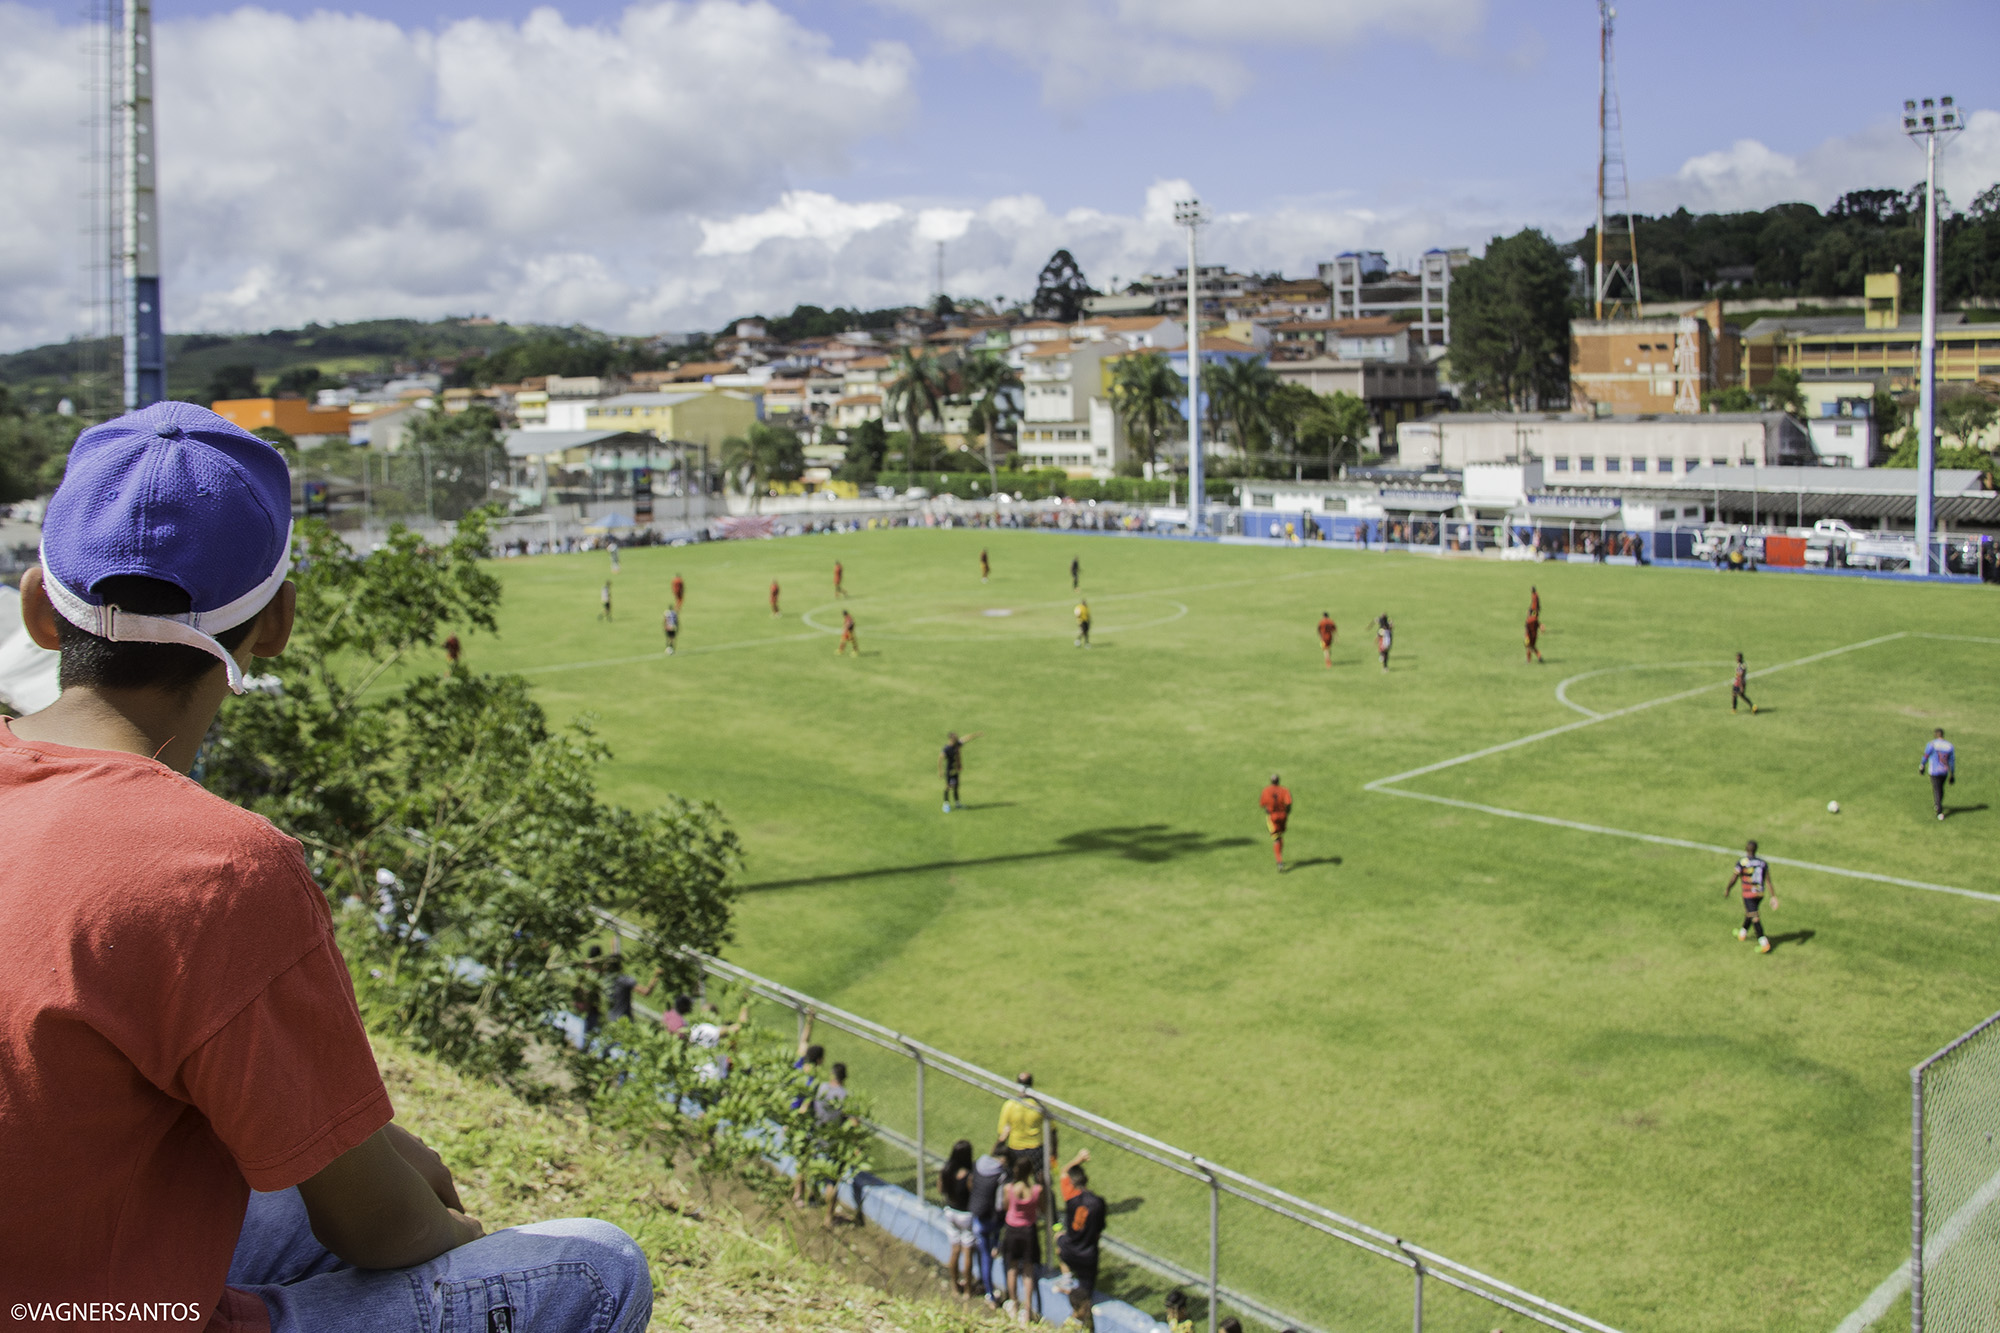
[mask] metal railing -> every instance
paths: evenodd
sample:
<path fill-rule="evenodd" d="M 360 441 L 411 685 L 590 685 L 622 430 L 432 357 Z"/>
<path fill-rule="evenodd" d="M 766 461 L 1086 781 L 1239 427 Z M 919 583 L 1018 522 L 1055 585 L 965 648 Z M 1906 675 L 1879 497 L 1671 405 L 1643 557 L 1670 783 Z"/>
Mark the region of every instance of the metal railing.
<path fill-rule="evenodd" d="M 1433 1281 L 1563 1333 L 1618 1333 L 1612 1327 L 1409 1241 L 1035 1089 L 1032 1096 L 1050 1122 L 1085 1135 L 1195 1185 L 1207 1196 L 1206 1272 L 1121 1238 L 1105 1235 L 1102 1246 L 1133 1265 L 1175 1282 L 1198 1283 L 1207 1290 L 1209 1333 L 1214 1333 L 1224 1304 L 1274 1328 L 1329 1333 L 1323 1326 L 1275 1303 L 1278 1298 L 1221 1282 L 1224 1200 L 1234 1200 L 1339 1246 L 1401 1267 L 1411 1275 L 1412 1328 L 1419 1333 L 1424 1329 L 1426 1284 Z M 866 1018 L 841 1009 L 718 958 L 665 944 L 645 928 L 602 910 L 598 914 L 615 932 L 694 960 L 705 973 L 794 1014 L 803 1028 L 806 1016 L 910 1061 L 915 1071 L 914 1136 L 878 1123 L 872 1126 L 879 1139 L 914 1158 L 916 1195 L 927 1198 L 929 1166 L 944 1159 L 926 1146 L 926 1072 L 936 1071 L 977 1093 L 1004 1099 L 1023 1096 L 1016 1081 Z M 1057 1176 L 1053 1133 L 1043 1139 L 1050 1180 Z"/>

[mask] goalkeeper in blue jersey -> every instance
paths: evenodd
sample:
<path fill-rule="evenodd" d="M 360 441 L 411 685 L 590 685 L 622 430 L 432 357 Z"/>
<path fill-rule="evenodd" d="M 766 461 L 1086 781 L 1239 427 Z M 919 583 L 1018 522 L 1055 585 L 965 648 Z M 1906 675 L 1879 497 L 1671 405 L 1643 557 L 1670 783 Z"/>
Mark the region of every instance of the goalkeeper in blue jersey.
<path fill-rule="evenodd" d="M 1936 820 L 1943 821 L 1946 817 L 1944 802 L 1944 788 L 1948 783 L 1955 784 L 1955 747 L 1945 736 L 1944 729 L 1934 729 L 1934 737 L 1925 747 L 1920 762 L 1920 772 L 1929 778 L 1932 788 Z"/>

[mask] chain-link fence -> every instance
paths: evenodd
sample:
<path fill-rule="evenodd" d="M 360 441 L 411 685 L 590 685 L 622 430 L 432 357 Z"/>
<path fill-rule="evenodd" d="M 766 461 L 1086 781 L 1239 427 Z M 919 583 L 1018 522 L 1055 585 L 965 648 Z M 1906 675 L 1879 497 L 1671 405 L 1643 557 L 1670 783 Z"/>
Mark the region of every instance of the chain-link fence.
<path fill-rule="evenodd" d="M 1036 1087 L 1032 1093 L 1053 1128 L 1043 1142 L 1051 1181 L 1082 1147 L 1090 1149 L 1090 1181 L 1109 1206 L 1100 1289 L 1105 1295 L 1156 1310 L 1169 1288 L 1188 1288 L 1191 1318 L 1206 1319 L 1209 1332 L 1229 1313 L 1277 1329 L 1312 1333 L 1396 1327 L 1409 1319 L 1417 1333 L 1489 1333 L 1497 1306 L 1541 1326 L 1573 1333 L 1616 1333 L 1610 1327 L 1411 1242 L 1081 1108 Z M 830 1054 L 848 1065 L 848 1085 L 867 1094 L 883 1156 L 877 1173 L 928 1202 L 936 1202 L 935 1176 L 956 1140 L 967 1139 L 981 1152 L 994 1142 L 1000 1099 L 1022 1096 L 1013 1076 L 1005 1076 L 714 957 L 690 953 L 707 975 L 750 997 L 754 1021 L 801 1026 L 810 1010 L 818 1034 L 831 1027 L 860 1041 Z M 605 920 L 623 935 L 659 945 L 647 930 L 606 913 Z M 1053 1254 L 1052 1236 L 1044 1235 L 1043 1254 Z"/>
<path fill-rule="evenodd" d="M 2000 1328 L 2000 1014 L 1995 1014 L 1913 1069 L 1913 1204 L 1912 1333 L 1989 1333 Z"/>

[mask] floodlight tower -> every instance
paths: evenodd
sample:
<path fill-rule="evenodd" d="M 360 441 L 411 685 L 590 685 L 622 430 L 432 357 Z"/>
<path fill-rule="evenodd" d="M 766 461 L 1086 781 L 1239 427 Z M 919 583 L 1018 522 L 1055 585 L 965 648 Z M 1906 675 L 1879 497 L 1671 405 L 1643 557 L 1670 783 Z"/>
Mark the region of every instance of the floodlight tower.
<path fill-rule="evenodd" d="M 1616 11 L 1607 0 L 1600 0 L 1600 95 L 1599 102 L 1600 158 L 1597 176 L 1597 217 L 1594 280 L 1594 319 L 1616 318 L 1627 306 L 1634 317 L 1643 312 L 1635 231 L 1632 221 L 1622 139 L 1622 117 L 1615 83 L 1613 33 Z M 1627 259 L 1613 258 L 1607 268 L 1606 224 L 1618 214 L 1607 207 L 1610 201 L 1622 203 Z"/>
<path fill-rule="evenodd" d="M 1923 296 L 1918 426 L 1919 472 L 1916 505 L 1916 553 L 1911 567 L 1914 573 L 1930 573 L 1934 502 L 1935 447 L 1936 267 L 1937 236 L 1936 199 L 1936 166 L 1939 147 L 1963 129 L 1964 121 L 1951 96 L 1939 99 L 1905 100 L 1903 108 L 1903 126 L 1907 135 L 1925 145 L 1927 166 L 1925 182 Z"/>
<path fill-rule="evenodd" d="M 122 217 L 118 230 L 119 258 L 123 279 L 123 370 L 125 410 L 130 411 L 164 399 L 166 386 L 161 314 L 153 100 L 151 0 L 124 0 L 118 53 L 123 65 L 117 114 L 122 131 L 120 176 Z"/>
<path fill-rule="evenodd" d="M 1174 221 L 1186 229 L 1188 245 L 1187 285 L 1188 419 L 1188 439 L 1189 531 L 1198 534 L 1203 528 L 1202 510 L 1204 487 L 1201 432 L 1200 366 L 1200 309 L 1197 258 L 1197 239 L 1199 228 L 1207 219 L 1199 199 L 1191 198 L 1175 202 Z"/>

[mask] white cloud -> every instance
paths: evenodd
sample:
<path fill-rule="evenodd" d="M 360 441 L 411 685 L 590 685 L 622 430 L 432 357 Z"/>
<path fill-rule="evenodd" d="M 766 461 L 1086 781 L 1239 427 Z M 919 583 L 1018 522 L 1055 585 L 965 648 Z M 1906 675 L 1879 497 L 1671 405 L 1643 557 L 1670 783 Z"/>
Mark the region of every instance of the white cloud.
<path fill-rule="evenodd" d="M 961 48 L 988 47 L 1007 54 L 1040 74 L 1046 100 L 1072 106 L 1108 93 L 1190 86 L 1207 90 L 1219 100 L 1231 100 L 1249 89 L 1253 74 L 1238 52 L 1246 46 L 1312 46 L 1331 51 L 1347 49 L 1374 33 L 1419 38 L 1441 47 L 1461 47 L 1484 23 L 1485 0 L 1008 0 L 875 0 L 879 4 L 922 20 L 947 42 Z"/>
<path fill-rule="evenodd" d="M 1755 210 L 1786 202 L 1805 202 L 1824 208 L 1849 190 L 1877 187 L 1899 188 L 1923 179 L 1925 164 L 1921 148 L 1904 136 L 1896 124 L 1885 121 L 1857 134 L 1832 138 L 1797 156 L 1779 152 L 1754 139 L 1740 139 L 1729 147 L 1689 158 L 1672 177 L 1645 182 L 1634 189 L 1634 207 L 1642 212 L 1659 212 L 1683 205 L 1695 211 Z M 2000 112 L 1980 109 L 1969 116 L 1966 130 L 1941 151 L 1938 180 L 1952 204 L 1963 209 L 1978 191 L 2000 179 Z"/>
<path fill-rule="evenodd" d="M 157 26 L 165 310 L 174 329 L 255 327 L 382 314 L 490 310 L 525 319 L 585 318 L 625 326 L 651 308 L 664 271 L 689 259 L 698 232 L 692 218 L 755 205 L 792 171 L 837 172 L 854 144 L 899 127 L 914 109 L 911 54 L 893 42 L 846 54 L 766 0 L 644 0 L 605 24 L 573 24 L 548 8 L 517 24 L 469 19 L 432 32 L 322 10 L 301 19 L 252 8 Z M 0 346 L 64 337 L 79 328 L 81 34 L 32 9 L 0 0 L 0 232 Z M 875 225 L 883 206 L 867 205 L 857 225 Z"/>

